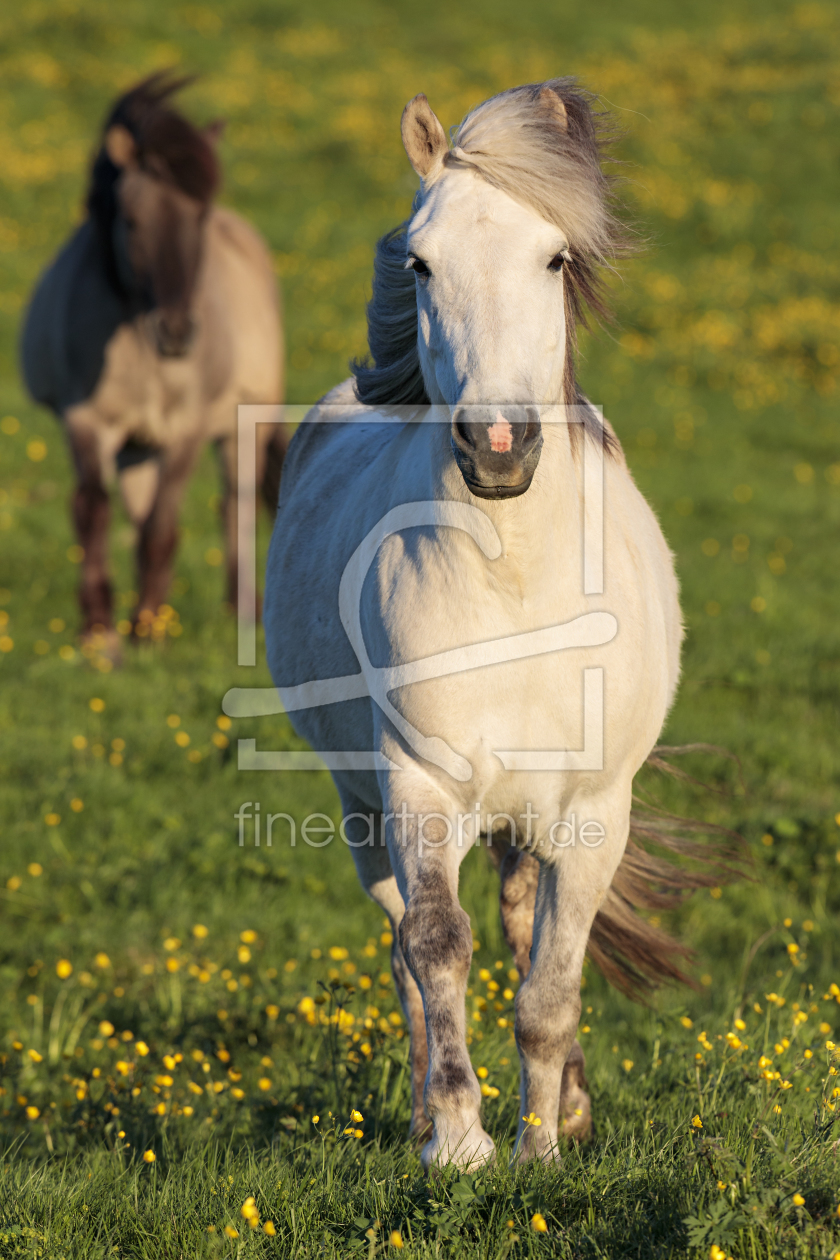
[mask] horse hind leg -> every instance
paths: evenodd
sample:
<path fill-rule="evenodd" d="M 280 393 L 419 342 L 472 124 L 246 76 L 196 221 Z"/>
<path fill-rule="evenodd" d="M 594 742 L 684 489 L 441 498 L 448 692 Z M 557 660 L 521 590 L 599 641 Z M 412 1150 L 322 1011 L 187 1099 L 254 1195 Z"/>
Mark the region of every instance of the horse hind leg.
<path fill-rule="evenodd" d="M 540 864 L 532 855 L 509 844 L 506 838 L 493 837 L 490 853 L 500 873 L 500 912 L 504 934 L 521 981 L 525 982 L 530 971 L 535 907 Z M 575 1040 L 567 1058 L 562 1074 L 559 1114 L 559 1133 L 563 1138 L 586 1142 L 592 1135 L 591 1103 L 585 1072 L 585 1058 L 579 1042 Z"/>
<path fill-rule="evenodd" d="M 409 1028 L 410 1041 L 412 1109 L 410 1135 L 421 1146 L 431 1137 L 431 1122 L 424 1107 L 424 1090 L 428 1067 L 428 1052 L 424 1010 L 420 991 L 407 966 L 400 943 L 399 928 L 405 913 L 405 907 L 394 876 L 387 849 L 382 842 L 382 815 L 375 812 L 365 813 L 365 806 L 357 801 L 350 802 L 342 795 L 345 828 L 359 879 L 365 892 L 381 907 L 388 917 L 392 933 L 391 964 L 395 984 Z"/>

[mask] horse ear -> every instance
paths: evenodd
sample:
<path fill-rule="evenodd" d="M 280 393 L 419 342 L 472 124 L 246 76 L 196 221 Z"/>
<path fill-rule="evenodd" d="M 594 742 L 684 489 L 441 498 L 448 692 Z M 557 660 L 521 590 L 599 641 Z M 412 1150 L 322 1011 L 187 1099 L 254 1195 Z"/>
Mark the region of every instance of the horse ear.
<path fill-rule="evenodd" d="M 203 128 L 203 133 L 206 139 L 214 146 L 218 143 L 226 127 L 226 119 L 215 119 Z"/>
<path fill-rule="evenodd" d="M 556 126 L 564 131 L 568 131 L 568 114 L 564 103 L 558 92 L 545 83 L 540 89 L 538 95 L 538 105 L 543 111 L 551 116 Z"/>
<path fill-rule="evenodd" d="M 109 158 L 114 165 L 121 169 L 133 164 L 136 154 L 136 147 L 134 139 L 129 131 L 123 125 L 115 124 L 106 131 L 104 139 L 104 148 Z"/>
<path fill-rule="evenodd" d="M 419 94 L 408 103 L 403 112 L 401 122 L 402 141 L 412 166 L 421 179 L 427 179 L 432 171 L 440 165 L 449 147 L 443 127 L 429 105 L 425 94 Z"/>

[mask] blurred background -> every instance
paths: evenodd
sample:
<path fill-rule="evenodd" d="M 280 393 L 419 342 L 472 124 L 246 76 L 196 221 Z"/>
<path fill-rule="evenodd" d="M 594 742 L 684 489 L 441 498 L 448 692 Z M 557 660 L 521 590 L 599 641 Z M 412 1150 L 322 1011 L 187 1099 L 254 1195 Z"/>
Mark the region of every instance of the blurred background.
<path fill-rule="evenodd" d="M 280 992 L 293 1013 L 318 951 L 371 948 L 387 971 L 380 914 L 361 896 L 347 852 L 238 848 L 234 812 L 247 799 L 301 816 L 317 808 L 337 819 L 339 803 L 326 774 L 248 775 L 236 772 L 235 738 L 256 736 L 258 748 L 300 747 L 284 718 L 219 725 L 221 695 L 232 685 L 268 685 L 266 668 L 236 669 L 234 618 L 223 610 L 217 473 L 208 451 L 189 489 L 171 599 L 182 634 L 127 650 L 122 669 L 80 651 L 75 590 L 78 563 L 67 505 L 72 479 L 60 425 L 25 398 L 16 362 L 19 323 L 35 278 L 80 218 L 90 160 L 111 101 L 140 77 L 167 66 L 201 75 L 180 105 L 198 123 L 224 117 L 222 199 L 251 220 L 268 239 L 285 304 L 289 402 L 309 403 L 348 374 L 347 360 L 366 351 L 365 314 L 375 239 L 407 215 L 416 182 L 399 142 L 400 110 L 420 90 L 448 129 L 475 103 L 508 86 L 571 72 L 602 97 L 622 126 L 623 202 L 648 244 L 612 286 L 617 325 L 583 341 L 582 384 L 609 417 L 676 554 L 687 627 L 684 680 L 663 741 L 721 744 L 739 760 L 689 758 L 685 766 L 718 791 L 645 780 L 655 800 L 742 832 L 756 861 L 756 884 L 701 893 L 674 918 L 698 952 L 699 1011 L 725 1006 L 739 984 L 791 984 L 829 984 L 836 961 L 840 824 L 837 730 L 840 671 L 840 588 L 836 580 L 840 493 L 840 285 L 838 191 L 840 15 L 830 3 L 623 0 L 455 4 L 270 0 L 188 3 L 89 0 L 31 0 L 0 15 L 0 922 L 0 1044 L 50 1022 L 61 959 L 129 1023 L 146 1016 L 170 1029 L 225 1014 L 233 1022 Z M 494 882 L 476 856 L 465 871 L 465 902 L 490 965 L 502 948 Z M 610 1024 L 591 1052 L 606 1074 L 616 1064 L 615 1040 L 644 1042 L 652 1025 L 586 973 Z M 211 978 L 171 996 L 165 959 L 205 971 L 201 958 L 178 954 L 197 923 L 217 950 Z M 261 978 L 224 994 L 217 974 L 228 951 L 234 981 L 240 932 L 257 933 Z M 119 608 L 133 606 L 132 530 L 119 518 L 111 534 Z"/>

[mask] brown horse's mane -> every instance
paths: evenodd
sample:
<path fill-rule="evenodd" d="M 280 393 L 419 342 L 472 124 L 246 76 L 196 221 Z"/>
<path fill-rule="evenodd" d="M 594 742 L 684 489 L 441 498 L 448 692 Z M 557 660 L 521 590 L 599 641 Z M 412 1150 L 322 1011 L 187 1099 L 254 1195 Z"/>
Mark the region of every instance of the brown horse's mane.
<path fill-rule="evenodd" d="M 119 98 L 112 108 L 103 128 L 103 138 L 110 128 L 118 126 L 128 131 L 135 143 L 137 160 L 142 169 L 175 186 L 188 196 L 208 205 L 217 191 L 221 180 L 221 171 L 214 147 L 206 134 L 170 106 L 172 96 L 193 81 L 193 76 L 173 77 L 170 72 L 164 71 L 153 74 Z M 111 160 L 102 142 L 93 163 L 87 199 L 87 209 L 97 229 L 105 251 L 112 280 L 120 287 L 113 261 L 113 225 L 118 213 L 116 188 L 121 169 Z"/>

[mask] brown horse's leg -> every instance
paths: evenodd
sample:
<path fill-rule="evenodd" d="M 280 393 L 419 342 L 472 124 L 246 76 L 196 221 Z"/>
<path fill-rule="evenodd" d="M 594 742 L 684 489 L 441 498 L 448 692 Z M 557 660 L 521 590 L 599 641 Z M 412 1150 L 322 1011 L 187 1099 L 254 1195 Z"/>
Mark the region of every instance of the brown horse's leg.
<path fill-rule="evenodd" d="M 394 980 L 409 1027 L 410 1039 L 412 1107 L 410 1134 L 422 1145 L 430 1138 L 431 1123 L 424 1107 L 424 1088 L 428 1070 L 428 1050 L 424 1009 L 420 991 L 406 963 L 400 943 L 399 928 L 405 913 L 404 903 L 397 886 L 387 849 L 383 844 L 382 817 L 378 812 L 368 812 L 360 801 L 343 793 L 342 800 L 345 833 L 350 844 L 360 881 L 365 891 L 388 915 L 392 936 L 391 961 Z M 372 844 L 366 843 L 372 836 Z"/>
<path fill-rule="evenodd" d="M 526 981 L 531 968 L 531 955 L 536 897 L 539 878 L 539 862 L 532 855 L 509 844 L 507 838 L 494 837 L 490 853 L 499 870 L 501 880 L 500 907 L 503 930 L 521 980 Z M 576 1039 L 567 1058 L 562 1077 L 559 1113 L 559 1132 L 563 1137 L 586 1141 L 591 1135 L 592 1127 L 590 1098 L 587 1089 L 584 1053 Z"/>
<path fill-rule="evenodd" d="M 224 439 L 218 444 L 223 488 L 222 511 L 225 532 L 226 560 L 226 601 L 239 612 L 241 603 L 246 614 L 250 609 L 255 620 L 259 620 L 261 613 L 261 601 L 252 575 L 248 573 L 246 582 L 241 579 L 247 575 L 240 571 L 240 533 L 246 546 L 252 545 L 256 530 L 257 490 L 263 480 L 266 464 L 266 449 L 272 434 L 268 425 L 260 424 L 256 426 L 256 448 L 253 484 L 242 485 L 238 476 L 237 439 L 235 434 Z"/>
<path fill-rule="evenodd" d="M 113 599 L 107 560 L 107 534 L 110 517 L 110 499 L 104 480 L 100 453 L 94 433 L 88 428 L 68 426 L 71 448 L 76 468 L 77 482 L 72 501 L 72 515 L 79 544 L 83 551 L 79 597 L 83 618 L 83 635 L 107 632 L 112 628 Z"/>
<path fill-rule="evenodd" d="M 159 482 L 152 510 L 140 531 L 138 548 L 139 594 L 135 623 L 149 620 L 165 600 L 171 580 L 172 562 L 178 539 L 178 513 L 188 478 L 193 469 L 201 443 L 192 437 L 166 450 L 160 461 Z"/>

